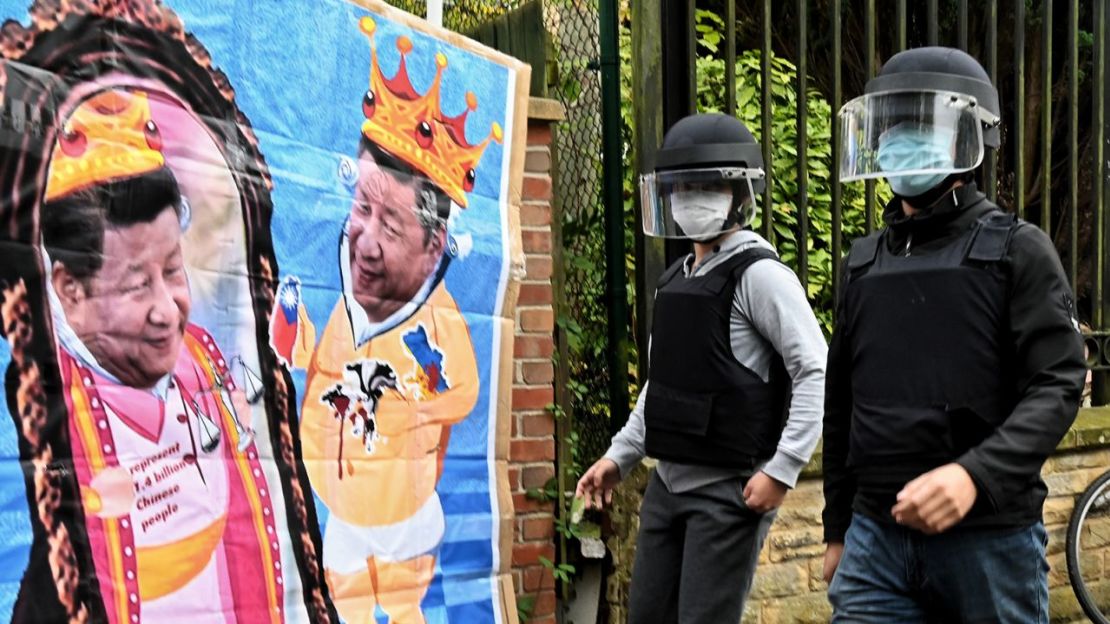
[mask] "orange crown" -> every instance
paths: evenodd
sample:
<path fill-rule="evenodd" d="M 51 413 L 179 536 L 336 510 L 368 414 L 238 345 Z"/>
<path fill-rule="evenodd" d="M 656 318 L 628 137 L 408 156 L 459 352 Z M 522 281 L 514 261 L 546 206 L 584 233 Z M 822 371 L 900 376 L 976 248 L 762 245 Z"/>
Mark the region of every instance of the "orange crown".
<path fill-rule="evenodd" d="M 494 121 L 487 139 L 473 145 L 467 142 L 464 131 L 467 114 L 477 108 L 477 98 L 471 91 L 466 93 L 467 110 L 455 117 L 445 117 L 439 105 L 441 79 L 448 62 L 442 51 L 435 55 L 436 74 L 430 89 L 423 95 L 417 93 L 409 80 L 405 57 L 414 49 L 411 40 L 404 36 L 398 37 L 396 44 L 401 54 L 399 68 L 394 78 L 386 78 L 380 69 L 374 38 L 376 23 L 371 17 L 362 17 L 358 27 L 369 39 L 372 53 L 369 89 L 363 99 L 363 112 L 366 118 L 361 127 L 362 133 L 371 141 L 419 171 L 461 207 L 467 207 L 466 193 L 473 190 L 478 162 L 490 141 L 502 142 L 502 127 Z"/>
<path fill-rule="evenodd" d="M 162 137 L 152 118 L 147 93 L 139 91 L 108 90 L 97 94 L 80 104 L 64 125 L 53 150 L 45 196 L 48 202 L 95 183 L 133 176 L 160 168 L 165 162 L 162 152 Z"/>

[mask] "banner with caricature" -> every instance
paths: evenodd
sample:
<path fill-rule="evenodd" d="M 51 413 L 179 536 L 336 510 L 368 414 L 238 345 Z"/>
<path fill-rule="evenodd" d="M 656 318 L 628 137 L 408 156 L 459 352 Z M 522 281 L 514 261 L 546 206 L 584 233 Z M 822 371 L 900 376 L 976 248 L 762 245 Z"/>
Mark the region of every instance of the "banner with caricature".
<path fill-rule="evenodd" d="M 259 622 L 470 623 L 517 621 L 509 577 L 512 507 L 506 471 L 515 297 L 522 260 L 517 212 L 523 164 L 529 67 L 374 0 L 227 3 L 210 0 L 0 0 L 0 262 L 0 599 L 0 622 Z"/>

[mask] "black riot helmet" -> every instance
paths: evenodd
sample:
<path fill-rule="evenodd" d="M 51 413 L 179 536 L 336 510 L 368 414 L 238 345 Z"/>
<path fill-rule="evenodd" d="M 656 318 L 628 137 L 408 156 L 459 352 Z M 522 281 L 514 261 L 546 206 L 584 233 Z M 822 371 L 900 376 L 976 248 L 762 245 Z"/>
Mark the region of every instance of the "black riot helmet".
<path fill-rule="evenodd" d="M 899 52 L 886 62 L 878 75 L 866 84 L 865 93 L 845 104 L 839 113 L 843 139 L 840 156 L 842 181 L 882 177 L 889 181 L 897 194 L 904 196 L 916 195 L 932 181 L 934 186 L 950 176 L 963 174 L 980 167 L 986 147 L 997 149 L 1000 145 L 999 125 L 1001 120 L 998 93 L 980 63 L 962 50 L 943 47 L 924 47 Z"/>
<path fill-rule="evenodd" d="M 655 171 L 640 177 L 644 233 L 652 236 L 709 240 L 737 225 L 746 226 L 754 216 L 757 197 L 767 185 L 761 148 L 748 128 L 735 117 L 717 113 L 691 115 L 680 120 L 667 131 L 657 157 Z"/>

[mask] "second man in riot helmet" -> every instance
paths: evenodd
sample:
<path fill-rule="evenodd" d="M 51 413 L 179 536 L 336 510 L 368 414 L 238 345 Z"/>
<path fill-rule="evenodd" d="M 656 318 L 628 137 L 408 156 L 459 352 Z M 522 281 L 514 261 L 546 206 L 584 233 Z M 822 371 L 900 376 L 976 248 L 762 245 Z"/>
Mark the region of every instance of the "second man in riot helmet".
<path fill-rule="evenodd" d="M 1000 146 L 998 94 L 980 64 L 960 50 L 933 47 L 904 51 L 891 58 L 861 96 L 847 103 L 840 113 L 844 135 L 841 181 L 883 177 L 896 193 L 884 212 L 885 229 L 855 242 L 848 257 L 829 356 L 824 441 L 826 574 L 835 622 L 949 621 L 1048 622 L 1046 535 L 1041 516 L 1046 490 L 1039 471 L 1074 419 L 1086 369 L 1072 295 L 1052 242 L 1042 231 L 1007 214 L 982 194 L 973 179 L 986 149 Z"/>
<path fill-rule="evenodd" d="M 650 344 L 649 376 L 627 424 L 613 439 L 610 449 L 579 480 L 577 494 L 597 506 L 608 500 L 613 487 L 646 455 L 661 460 L 645 494 L 631 588 L 630 623 L 734 622 L 740 619 L 762 544 L 777 509 L 807 463 L 819 439 L 826 345 L 801 284 L 762 237 L 746 228 L 754 215 L 756 198 L 766 183 L 761 148 L 740 120 L 720 114 L 698 114 L 680 120 L 666 133 L 655 172 L 641 178 L 645 234 L 693 240 L 694 251 L 667 269 L 657 284 Z"/>

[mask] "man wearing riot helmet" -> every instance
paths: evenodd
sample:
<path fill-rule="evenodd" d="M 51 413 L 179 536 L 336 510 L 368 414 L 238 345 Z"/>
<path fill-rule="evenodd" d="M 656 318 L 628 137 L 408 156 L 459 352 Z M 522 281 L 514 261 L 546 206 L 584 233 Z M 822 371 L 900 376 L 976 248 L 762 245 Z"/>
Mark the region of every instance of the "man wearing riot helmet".
<path fill-rule="evenodd" d="M 754 216 L 756 198 L 766 183 L 760 146 L 740 120 L 721 114 L 698 114 L 680 120 L 666 133 L 655 171 L 640 178 L 644 232 L 651 236 L 691 239 L 695 251 L 666 270 L 656 286 L 648 379 L 626 426 L 615 436 L 607 453 L 578 482 L 577 495 L 599 509 L 621 478 L 646 455 L 660 460 L 643 499 L 636 559 L 631 580 L 630 624 L 739 622 L 762 544 L 779 505 L 810 458 L 819 437 L 826 345 L 801 284 L 761 236 L 745 228 Z"/>
<path fill-rule="evenodd" d="M 825 488 L 825 571 L 835 622 L 1048 622 L 1046 535 L 1041 516 L 1046 490 L 1039 470 L 1074 420 L 1086 371 L 1070 287 L 1048 235 L 1004 212 L 978 191 L 974 178 L 986 148 L 999 147 L 999 96 L 979 62 L 960 50 L 932 47 L 904 51 L 891 58 L 861 96 L 843 106 L 842 181 L 883 177 L 896 193 L 884 212 L 885 229 L 855 242 L 848 256 L 828 362 L 823 457 Z"/>

